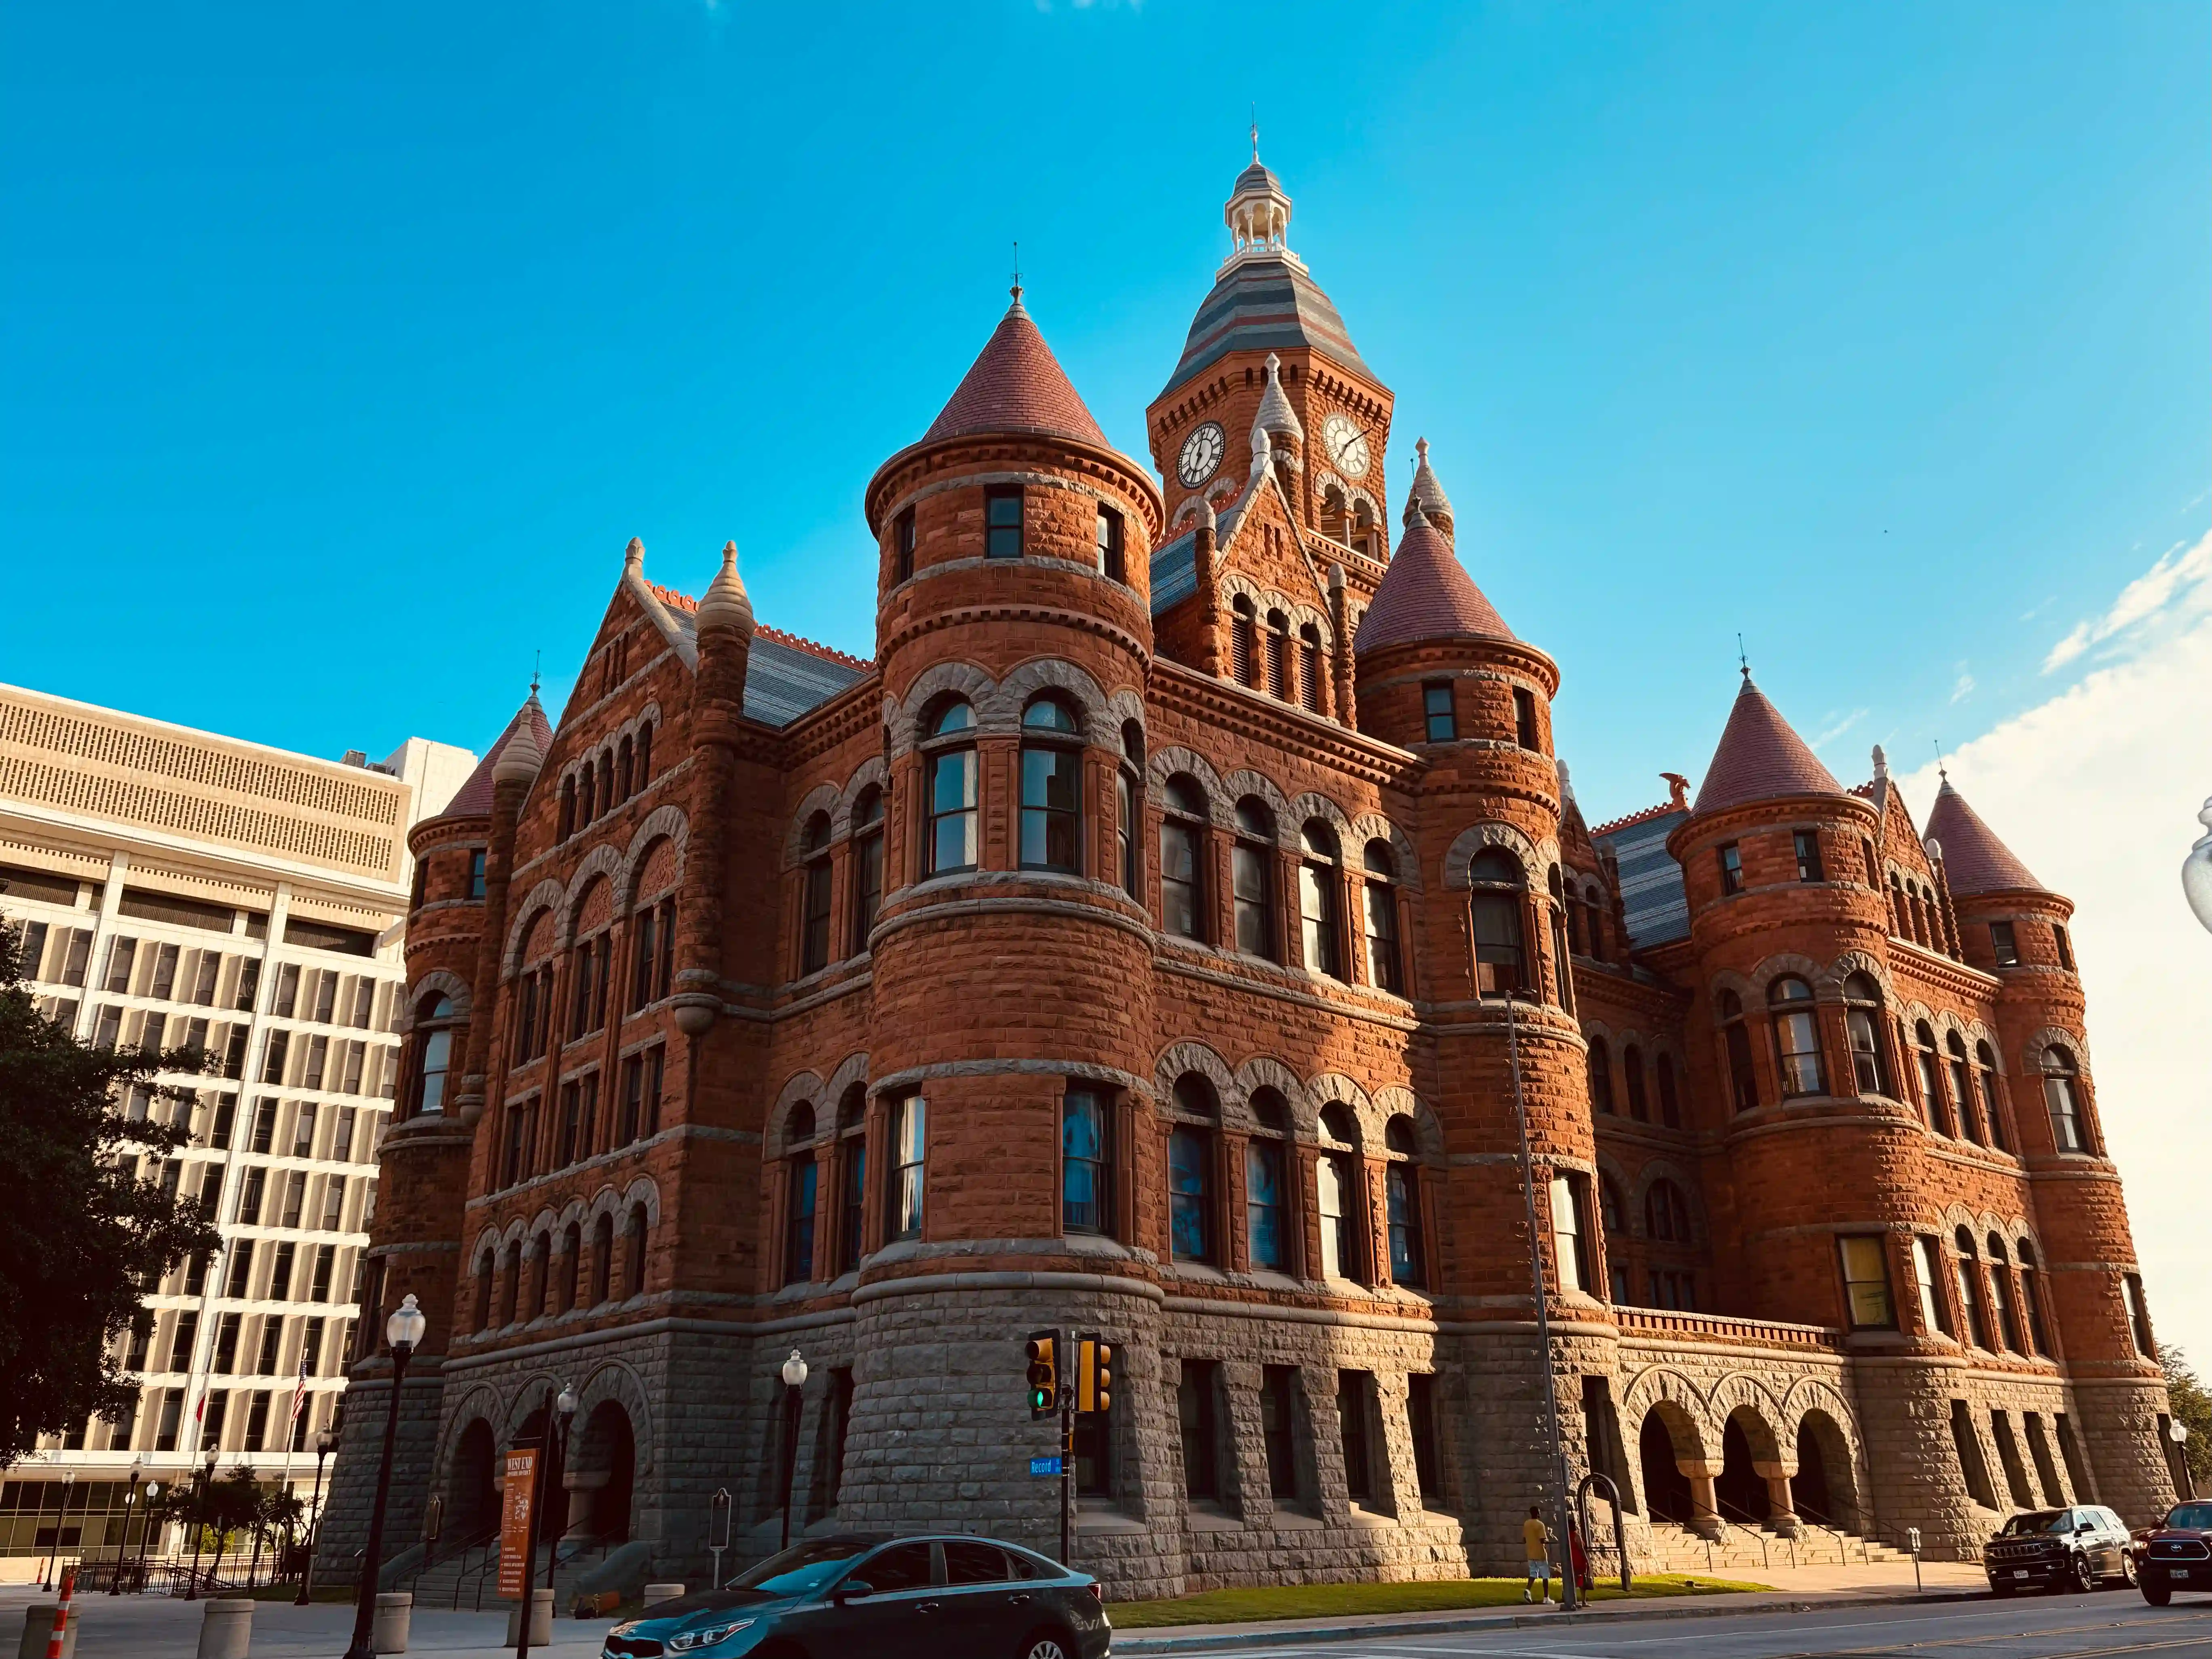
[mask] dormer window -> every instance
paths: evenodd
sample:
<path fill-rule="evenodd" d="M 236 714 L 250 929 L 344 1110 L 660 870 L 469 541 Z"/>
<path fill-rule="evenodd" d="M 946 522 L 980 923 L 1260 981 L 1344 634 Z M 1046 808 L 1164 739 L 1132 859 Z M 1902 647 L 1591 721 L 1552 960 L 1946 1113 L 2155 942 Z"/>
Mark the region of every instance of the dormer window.
<path fill-rule="evenodd" d="M 1024 551 L 1023 491 L 1019 486 L 1006 486 L 986 489 L 986 557 L 994 559 L 1022 557 Z"/>

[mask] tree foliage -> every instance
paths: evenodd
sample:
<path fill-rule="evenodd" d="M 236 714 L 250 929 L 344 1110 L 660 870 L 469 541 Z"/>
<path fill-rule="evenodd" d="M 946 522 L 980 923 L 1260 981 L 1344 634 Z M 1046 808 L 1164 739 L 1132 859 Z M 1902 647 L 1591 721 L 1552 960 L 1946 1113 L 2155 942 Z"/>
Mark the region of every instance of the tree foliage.
<path fill-rule="evenodd" d="M 2197 1375 L 2181 1348 L 2171 1344 L 2160 1344 L 2158 1355 L 2166 1375 L 2173 1418 L 2186 1427 L 2190 1435 L 2183 1448 L 2191 1477 L 2199 1495 L 2212 1490 L 2212 1393 Z"/>
<path fill-rule="evenodd" d="M 161 1122 L 191 1092 L 155 1085 L 156 1070 L 199 1072 L 206 1064 L 200 1050 L 96 1049 L 39 1012 L 22 979 L 19 930 L 0 922 L 0 1469 L 34 1449 L 40 1434 L 67 1432 L 96 1414 L 118 1419 L 137 1401 L 137 1388 L 111 1350 L 116 1338 L 144 1317 L 141 1297 L 180 1260 L 220 1242 L 195 1201 L 166 1194 L 158 1179 L 140 1179 L 141 1158 L 159 1161 L 190 1139 L 190 1122 Z M 155 1104 L 143 1121 L 133 1121 L 125 1103 L 134 1091 Z"/>

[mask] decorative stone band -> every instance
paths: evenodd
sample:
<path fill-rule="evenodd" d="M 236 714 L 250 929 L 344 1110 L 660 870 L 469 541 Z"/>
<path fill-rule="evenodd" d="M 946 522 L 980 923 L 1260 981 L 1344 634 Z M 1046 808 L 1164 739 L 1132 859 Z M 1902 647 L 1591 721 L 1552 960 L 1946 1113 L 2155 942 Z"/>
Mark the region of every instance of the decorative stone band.
<path fill-rule="evenodd" d="M 982 1271 L 930 1274 L 882 1280 L 856 1287 L 850 1298 L 855 1307 L 895 1296 L 1003 1290 L 1036 1290 L 1124 1296 L 1163 1305 L 1168 1299 L 1165 1291 L 1155 1284 L 1123 1276 L 1047 1271 Z"/>
<path fill-rule="evenodd" d="M 1151 1080 L 1117 1068 L 1087 1062 L 1045 1059 L 980 1060 L 945 1062 L 907 1068 L 878 1079 L 868 1086 L 871 1098 L 895 1093 L 938 1078 L 1018 1074 L 1077 1078 L 1120 1087 L 1146 1101 L 1153 1098 Z"/>

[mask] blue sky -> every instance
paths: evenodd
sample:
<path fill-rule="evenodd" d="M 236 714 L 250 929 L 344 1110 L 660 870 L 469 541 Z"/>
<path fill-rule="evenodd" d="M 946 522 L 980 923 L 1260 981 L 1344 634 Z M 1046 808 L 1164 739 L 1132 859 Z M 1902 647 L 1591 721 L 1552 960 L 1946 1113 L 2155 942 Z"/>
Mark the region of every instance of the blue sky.
<path fill-rule="evenodd" d="M 656 579 L 697 592 L 732 536 L 763 619 L 859 653 L 872 648 L 872 564 L 859 500 L 879 460 L 920 434 L 997 319 L 1017 237 L 1034 313 L 1102 423 L 1130 452 L 1226 242 L 1218 216 L 1256 100 L 1265 155 L 1297 199 L 1291 238 L 1398 399 L 1392 494 L 1422 433 L 1459 510 L 1459 550 L 1515 628 L 1561 659 L 1560 744 L 1593 818 L 1658 799 L 1662 768 L 1698 774 L 1725 715 L 1741 629 L 1761 682 L 1848 781 L 1880 738 L 1908 766 L 2059 694 L 2099 649 L 2044 667 L 2056 644 L 2212 520 L 2209 15 L 2203 6 L 1370 5 L 763 8 L 645 0 L 628 5 L 19 9 L 4 64 L 10 234 L 0 312 L 10 393 L 0 406 L 0 526 L 14 571 L 0 678 L 311 751 L 385 750 L 411 732 L 481 747 L 509 714 L 542 647 L 550 701 L 564 692 L 634 533 Z"/>

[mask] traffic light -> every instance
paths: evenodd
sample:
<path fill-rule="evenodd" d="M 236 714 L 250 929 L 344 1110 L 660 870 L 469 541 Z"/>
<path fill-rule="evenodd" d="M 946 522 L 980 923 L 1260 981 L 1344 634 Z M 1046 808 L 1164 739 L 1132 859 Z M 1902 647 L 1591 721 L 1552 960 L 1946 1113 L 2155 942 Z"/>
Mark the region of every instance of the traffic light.
<path fill-rule="evenodd" d="M 1109 1409 L 1111 1375 L 1109 1366 L 1112 1352 L 1099 1333 L 1083 1334 L 1077 1344 L 1076 1409 L 1080 1412 L 1104 1413 Z"/>
<path fill-rule="evenodd" d="M 1051 1416 L 1057 1411 L 1060 1382 L 1058 1361 L 1059 1332 L 1050 1329 L 1030 1333 L 1026 1346 L 1028 1399 L 1032 1420 Z"/>

